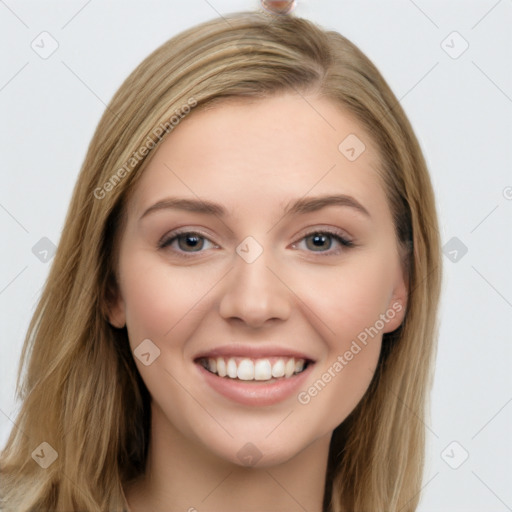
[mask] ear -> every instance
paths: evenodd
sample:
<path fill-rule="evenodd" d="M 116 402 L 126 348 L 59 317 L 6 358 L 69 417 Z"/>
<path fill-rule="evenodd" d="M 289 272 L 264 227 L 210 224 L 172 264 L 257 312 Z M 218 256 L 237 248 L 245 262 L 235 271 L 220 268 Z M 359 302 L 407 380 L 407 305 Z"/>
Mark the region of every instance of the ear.
<path fill-rule="evenodd" d="M 407 279 L 403 264 L 399 264 L 395 273 L 395 280 L 393 289 L 385 315 L 387 320 L 383 332 L 384 333 L 392 332 L 400 327 L 405 317 L 408 300 L 408 279 Z"/>
<path fill-rule="evenodd" d="M 106 315 L 111 325 L 119 329 L 123 328 L 126 324 L 125 304 L 118 286 L 114 278 L 110 278 L 107 286 L 106 309 Z"/>
<path fill-rule="evenodd" d="M 119 299 L 116 304 L 110 307 L 109 308 L 108 318 L 111 325 L 119 329 L 124 328 L 126 324 L 125 311 L 125 307 L 123 299 Z"/>

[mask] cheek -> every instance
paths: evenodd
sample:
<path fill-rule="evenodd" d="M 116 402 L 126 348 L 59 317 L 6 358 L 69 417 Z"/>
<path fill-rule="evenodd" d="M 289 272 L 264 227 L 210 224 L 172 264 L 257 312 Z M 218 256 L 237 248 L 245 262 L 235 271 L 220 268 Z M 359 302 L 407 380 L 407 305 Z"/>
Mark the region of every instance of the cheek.
<path fill-rule="evenodd" d="M 382 258 L 365 256 L 358 259 L 354 259 L 338 266 L 326 267 L 321 268 L 317 267 L 302 268 L 300 273 L 295 278 L 294 290 L 306 307 L 302 308 L 303 312 L 309 319 L 322 333 L 324 338 L 342 350 L 348 340 L 356 338 L 359 333 L 375 325 L 381 315 L 386 311 L 392 290 L 390 275 L 386 264 L 382 262 Z"/>
<path fill-rule="evenodd" d="M 322 415 L 322 411 L 329 410 L 334 412 L 329 417 L 329 427 L 334 428 L 342 422 L 361 400 L 371 381 L 378 363 L 382 342 L 382 324 L 381 315 L 386 312 L 392 288 L 388 266 L 382 261 L 382 257 L 367 257 L 336 267 L 317 269 L 311 268 L 297 284 L 297 292 L 304 304 L 302 310 L 323 340 L 325 356 L 318 362 L 314 378 L 308 388 L 303 389 L 297 400 L 308 408 L 312 414 Z"/>
<path fill-rule="evenodd" d="M 190 267 L 178 270 L 142 252 L 126 260 L 123 269 L 125 277 L 123 284 L 123 294 L 125 303 L 127 327 L 133 344 L 137 344 L 137 340 L 148 338 L 163 339 L 175 337 L 177 332 L 187 328 L 194 320 L 202 305 L 202 298 L 213 285 L 212 276 L 202 275 L 201 269 Z"/>

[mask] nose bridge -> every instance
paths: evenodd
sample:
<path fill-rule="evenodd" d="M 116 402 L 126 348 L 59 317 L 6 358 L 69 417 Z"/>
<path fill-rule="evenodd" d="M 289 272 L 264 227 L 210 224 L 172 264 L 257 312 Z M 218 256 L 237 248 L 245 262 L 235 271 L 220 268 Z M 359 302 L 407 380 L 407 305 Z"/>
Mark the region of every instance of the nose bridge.
<path fill-rule="evenodd" d="M 224 319 L 237 318 L 252 326 L 257 326 L 264 323 L 270 319 L 285 319 L 289 316 L 290 308 L 290 303 L 286 288 L 270 269 L 276 267 L 272 250 L 264 247 L 254 237 L 249 236 L 237 246 L 233 262 L 234 267 L 224 288 L 220 306 L 220 314 Z"/>

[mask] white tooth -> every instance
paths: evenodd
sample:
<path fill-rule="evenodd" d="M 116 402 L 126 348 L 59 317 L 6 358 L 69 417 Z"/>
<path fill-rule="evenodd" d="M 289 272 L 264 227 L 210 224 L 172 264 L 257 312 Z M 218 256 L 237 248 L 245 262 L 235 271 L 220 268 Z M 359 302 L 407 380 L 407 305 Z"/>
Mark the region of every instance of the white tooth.
<path fill-rule="evenodd" d="M 290 358 L 286 363 L 285 368 L 285 377 L 287 377 L 287 378 L 292 376 L 295 370 L 295 362 L 294 358 Z"/>
<path fill-rule="evenodd" d="M 217 368 L 216 361 L 214 358 L 208 358 L 208 368 L 211 372 L 216 373 Z"/>
<path fill-rule="evenodd" d="M 271 365 L 269 360 L 265 359 L 257 360 L 254 368 L 254 372 L 255 380 L 267 380 L 271 379 L 272 375 L 272 370 Z"/>
<path fill-rule="evenodd" d="M 295 372 L 301 372 L 304 368 L 305 362 L 303 359 L 300 359 L 295 362 Z"/>
<path fill-rule="evenodd" d="M 272 376 L 276 378 L 283 377 L 285 374 L 285 364 L 283 359 L 280 359 L 276 361 L 272 367 Z"/>
<path fill-rule="evenodd" d="M 227 366 L 227 375 L 231 378 L 237 378 L 237 367 L 236 362 L 234 358 L 230 358 L 228 361 Z"/>
<path fill-rule="evenodd" d="M 252 360 L 248 359 L 244 359 L 239 363 L 237 371 L 237 375 L 240 380 L 254 380 L 254 364 Z"/>
<path fill-rule="evenodd" d="M 221 377 L 225 377 L 227 374 L 226 368 L 226 364 L 223 358 L 222 357 L 218 357 L 216 361 L 217 369 L 217 374 Z"/>

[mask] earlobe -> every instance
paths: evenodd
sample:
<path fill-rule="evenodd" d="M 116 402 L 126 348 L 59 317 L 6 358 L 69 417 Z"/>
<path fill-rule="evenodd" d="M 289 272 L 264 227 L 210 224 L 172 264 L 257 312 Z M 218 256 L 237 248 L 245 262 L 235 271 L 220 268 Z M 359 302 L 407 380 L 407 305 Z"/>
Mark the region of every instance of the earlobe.
<path fill-rule="evenodd" d="M 385 314 L 387 320 L 386 325 L 383 331 L 385 333 L 391 332 L 399 328 L 403 321 L 404 320 L 407 307 L 408 297 L 407 285 L 402 275 L 396 287 L 388 304 L 388 307 Z"/>
<path fill-rule="evenodd" d="M 113 308 L 109 308 L 108 318 L 111 325 L 119 329 L 124 328 L 126 324 L 124 309 L 124 303 L 118 304 Z"/>
<path fill-rule="evenodd" d="M 387 321 L 382 333 L 387 333 L 392 332 L 400 327 L 405 317 L 406 305 L 400 299 L 395 299 L 391 301 L 389 306 L 385 314 Z"/>
<path fill-rule="evenodd" d="M 118 287 L 111 280 L 108 287 L 106 302 L 106 315 L 110 324 L 114 327 L 120 329 L 126 326 L 125 304 Z"/>

